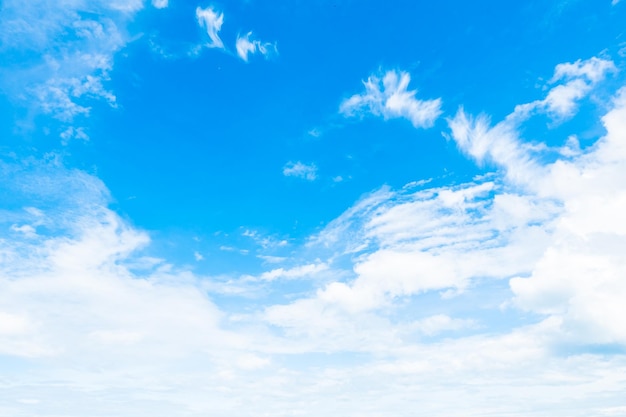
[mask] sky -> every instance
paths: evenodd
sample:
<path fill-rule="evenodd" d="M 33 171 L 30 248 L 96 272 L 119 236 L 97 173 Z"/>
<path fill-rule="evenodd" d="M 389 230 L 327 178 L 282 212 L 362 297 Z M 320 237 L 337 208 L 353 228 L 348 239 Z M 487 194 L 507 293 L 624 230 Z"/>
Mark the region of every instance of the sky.
<path fill-rule="evenodd" d="M 316 0 L 280 2 L 264 0 L 0 0 L 0 417 L 320 416 L 397 417 L 408 416 L 626 417 L 626 2 L 617 0 L 437 1 Z"/>

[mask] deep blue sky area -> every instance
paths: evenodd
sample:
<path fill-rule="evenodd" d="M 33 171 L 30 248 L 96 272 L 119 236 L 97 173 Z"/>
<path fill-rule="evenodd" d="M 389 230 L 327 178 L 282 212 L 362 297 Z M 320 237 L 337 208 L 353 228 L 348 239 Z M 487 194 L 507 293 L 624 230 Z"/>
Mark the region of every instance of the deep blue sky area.
<path fill-rule="evenodd" d="M 226 40 L 250 29 L 261 38 L 277 42 L 279 54 L 271 60 L 256 59 L 246 64 L 216 50 L 205 50 L 198 56 L 186 56 L 202 33 L 193 16 L 195 2 L 174 3 L 165 11 L 146 10 L 129 29 L 136 38 L 117 57 L 107 87 L 116 91 L 118 108 L 94 107 L 91 143 L 73 143 L 68 149 L 70 161 L 97 170 L 111 190 L 121 210 L 142 227 L 153 229 L 176 227 L 232 231 L 240 227 L 264 227 L 275 232 L 305 236 L 343 211 L 359 196 L 385 183 L 397 188 L 410 181 L 449 176 L 463 182 L 479 171 L 440 135 L 446 124 L 440 118 L 433 130 L 416 130 L 405 120 L 346 120 L 337 113 L 342 100 L 363 90 L 361 82 L 373 73 L 396 68 L 411 72 L 411 85 L 422 98 L 442 97 L 444 117 L 451 117 L 460 105 L 472 113 L 487 111 L 496 119 L 508 114 L 519 101 L 532 101 L 541 94 L 542 80 L 549 79 L 555 62 L 571 61 L 601 52 L 621 27 L 611 8 L 598 9 L 591 2 L 577 1 L 559 5 L 534 2 L 508 4 L 492 1 L 472 2 L 395 2 L 385 7 L 371 3 L 335 2 L 223 4 L 226 15 L 221 35 Z M 291 160 L 317 164 L 319 180 L 310 184 L 281 175 L 283 166 Z M 166 51 L 166 57 L 154 52 L 154 44 Z M 331 180 L 339 175 L 345 180 L 339 184 Z M 307 134 L 316 128 L 319 138 Z"/>

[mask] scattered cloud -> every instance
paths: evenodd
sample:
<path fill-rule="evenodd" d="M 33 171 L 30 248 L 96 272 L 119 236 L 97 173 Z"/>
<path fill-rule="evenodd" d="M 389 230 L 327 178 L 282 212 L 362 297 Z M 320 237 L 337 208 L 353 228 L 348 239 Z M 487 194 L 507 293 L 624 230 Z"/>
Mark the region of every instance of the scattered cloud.
<path fill-rule="evenodd" d="M 626 273 L 626 262 L 621 254 L 626 249 L 626 231 L 623 219 L 626 208 L 626 192 L 620 179 L 625 177 L 626 88 L 617 92 L 608 112 L 601 120 L 607 132 L 593 147 L 582 150 L 569 138 L 564 146 L 572 150 L 556 160 L 547 163 L 543 156 L 556 150 L 524 142 L 517 127 L 520 122 L 510 116 L 492 126 L 487 116 L 472 117 L 462 110 L 448 121 L 452 138 L 460 149 L 478 162 L 489 161 L 497 167 L 497 172 L 465 184 L 414 191 L 411 186 L 395 192 L 384 188 L 364 198 L 309 241 L 309 250 L 329 250 L 335 263 L 347 256 L 352 271 L 329 270 L 341 279 L 323 282 L 313 294 L 283 305 L 274 305 L 266 309 L 264 318 L 272 324 L 296 333 L 319 349 L 358 349 L 356 340 L 348 338 L 356 316 L 366 320 L 403 309 L 402 300 L 418 300 L 424 294 L 437 294 L 442 306 L 450 299 L 462 300 L 480 287 L 488 295 L 489 282 L 506 281 L 512 297 L 495 304 L 492 309 L 515 309 L 537 314 L 537 321 L 522 331 L 512 330 L 512 336 L 539 338 L 542 349 L 555 350 L 601 345 L 626 346 L 626 334 L 615 318 L 626 314 L 622 301 L 626 294 L 626 288 L 619 278 Z M 456 322 L 449 315 L 438 313 L 407 326 L 426 334 L 438 334 L 437 325 L 450 330 L 476 329 L 484 324 L 476 321 Z M 593 59 L 556 67 L 557 77 L 585 76 L 590 80 L 600 80 L 603 73 L 614 65 Z"/>
<path fill-rule="evenodd" d="M 152 4 L 154 8 L 160 9 L 167 8 L 168 6 L 169 1 L 167 0 L 152 0 Z"/>
<path fill-rule="evenodd" d="M 270 236 L 262 233 L 256 230 L 246 229 L 242 232 L 242 236 L 250 238 L 258 245 L 264 249 L 273 248 L 284 247 L 288 245 L 288 241 L 284 239 L 274 236 Z"/>
<path fill-rule="evenodd" d="M 328 265 L 319 262 L 317 263 L 304 265 L 288 269 L 280 268 L 265 272 L 259 276 L 260 280 L 268 281 L 272 281 L 280 279 L 300 279 L 313 277 L 321 272 L 328 270 Z"/>
<path fill-rule="evenodd" d="M 113 67 L 114 55 L 131 40 L 127 30 L 128 24 L 143 6 L 142 0 L 112 1 L 97 0 L 89 4 L 94 13 L 83 13 L 84 8 L 82 2 L 64 0 L 51 3 L 41 0 L 26 3 L 14 0 L 3 1 L 0 17 L 0 58 L 3 62 L 0 86 L 10 99 L 36 113 L 44 113 L 64 123 L 76 129 L 75 118 L 88 116 L 91 110 L 90 103 L 97 99 L 116 107 L 116 96 L 104 86 Z"/>
<path fill-rule="evenodd" d="M 427 128 L 432 126 L 437 118 L 441 115 L 441 99 L 427 100 L 416 99 L 417 90 L 407 90 L 411 77 L 407 72 L 400 72 L 391 70 L 386 72 L 382 79 L 377 76 L 372 75 L 364 82 L 365 92 L 361 94 L 356 94 L 342 102 L 340 106 L 340 113 L 347 117 L 357 116 L 369 113 L 386 119 L 399 118 L 407 118 L 415 127 Z"/>
<path fill-rule="evenodd" d="M 545 98 L 516 108 L 513 114 L 499 122 L 460 110 L 448 120 L 448 137 L 468 157 L 496 171 L 463 184 L 426 188 L 427 181 L 411 183 L 398 191 L 385 186 L 363 198 L 299 247 L 297 267 L 269 268 L 244 288 L 233 278 L 199 277 L 145 254 L 151 238 L 110 209 L 110 193 L 99 179 L 82 171 L 66 169 L 57 159 L 0 162 L 0 193 L 18 196 L 25 209 L 3 210 L 0 219 L 0 354 L 13 362 L 2 374 L 8 388 L 0 393 L 0 408 L 6 415 L 38 415 L 67 414 L 68 397 L 78 416 L 95 407 L 106 415 L 255 414 L 260 407 L 270 415 L 292 414 L 405 415 L 407 399 L 421 403 L 430 415 L 461 415 L 470 409 L 477 415 L 586 415 L 618 415 L 623 412 L 626 368 L 625 356 L 604 354 L 602 348 L 625 349 L 626 331 L 618 318 L 625 316 L 626 189 L 626 88 L 615 93 L 601 122 L 607 132 L 592 146 L 581 148 L 574 134 L 557 149 L 524 141 L 520 125 L 536 111 L 558 118 L 574 117 L 578 101 L 589 94 L 616 66 L 610 61 L 594 58 L 557 66 Z M 3 3 L 21 18 L 3 17 L 3 47 L 14 48 L 21 42 L 43 57 L 41 69 L 15 83 L 44 112 L 68 124 L 61 132 L 63 140 L 86 139 L 84 129 L 72 125 L 73 118 L 90 113 L 86 99 L 98 99 L 115 106 L 115 96 L 104 88 L 114 53 L 127 43 L 122 27 L 143 5 L 141 1 L 96 3 L 106 12 L 116 11 L 115 19 L 78 13 L 75 2 L 29 3 L 20 11 L 18 2 Z M 408 87 L 410 76 L 390 71 L 381 80 L 372 76 L 365 84 L 366 92 L 344 101 L 340 110 L 347 116 L 369 113 L 387 118 L 406 117 L 417 128 L 431 126 L 441 113 L 440 100 L 420 101 Z M 224 14 L 198 7 L 197 16 L 215 48 L 225 48 L 219 36 Z M 317 166 L 290 161 L 282 173 L 311 181 L 317 179 Z M 243 307 L 208 298 L 206 289 L 221 287 L 230 298 L 243 293 L 252 300 Z M 284 247 L 289 242 L 247 229 L 241 233 L 264 248 Z M 49 47 L 63 27 L 74 32 L 81 47 Z M 48 25 L 29 25 L 33 3 L 49 18 Z M 250 39 L 243 58 L 262 49 Z M 285 262 L 285 257 L 257 255 L 268 263 Z M 508 313 L 520 320 L 501 325 Z M 270 292 L 275 287 L 285 291 L 280 299 Z M 85 46 L 92 56 L 74 53 Z M 255 401 L 241 402 L 242 391 Z"/>
<path fill-rule="evenodd" d="M 548 85 L 553 85 L 561 81 L 565 83 L 552 87 L 544 99 L 517 106 L 513 114 L 509 116 L 509 120 L 524 120 L 529 117 L 535 112 L 545 112 L 552 117 L 558 120 L 570 118 L 575 114 L 578 102 L 590 92 L 598 82 L 602 81 L 608 73 L 617 71 L 616 65 L 612 61 L 594 57 L 586 61 L 579 60 L 573 63 L 564 63 L 557 66 L 553 75 Z"/>
<path fill-rule="evenodd" d="M 285 257 L 278 256 L 262 255 L 257 255 L 257 257 L 267 263 L 272 264 L 280 263 L 284 262 L 289 258 Z"/>
<path fill-rule="evenodd" d="M 313 137 L 316 138 L 320 137 L 322 134 L 322 130 L 318 128 L 312 128 L 314 129 L 310 129 L 307 133 L 308 135 Z"/>
<path fill-rule="evenodd" d="M 283 175 L 295 177 L 304 179 L 308 181 L 313 181 L 317 179 L 317 166 L 314 164 L 305 164 L 299 161 L 297 162 L 288 162 L 283 168 Z"/>
<path fill-rule="evenodd" d="M 196 18 L 200 27 L 204 28 L 210 40 L 204 45 L 210 48 L 224 49 L 224 45 L 219 35 L 224 19 L 224 14 L 215 10 L 211 7 L 204 9 L 200 7 L 196 7 Z"/>
<path fill-rule="evenodd" d="M 76 127 L 70 126 L 59 135 L 62 140 L 62 144 L 66 144 L 72 139 L 85 140 L 85 141 L 89 140 L 89 136 L 85 133 L 85 129 L 81 127 Z"/>
<path fill-rule="evenodd" d="M 267 58 L 273 54 L 277 53 L 276 43 L 262 42 L 258 40 L 251 39 L 252 32 L 249 32 L 243 36 L 238 35 L 236 42 L 236 47 L 237 53 L 241 59 L 247 62 L 249 55 L 258 53 Z"/>

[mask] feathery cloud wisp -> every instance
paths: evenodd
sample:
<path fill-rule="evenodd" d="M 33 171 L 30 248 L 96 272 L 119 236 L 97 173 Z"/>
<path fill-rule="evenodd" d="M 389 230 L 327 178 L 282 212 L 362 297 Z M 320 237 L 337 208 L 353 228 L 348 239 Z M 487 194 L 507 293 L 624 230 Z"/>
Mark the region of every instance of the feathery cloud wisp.
<path fill-rule="evenodd" d="M 236 46 L 237 53 L 242 60 L 248 62 L 248 55 L 258 53 L 262 55 L 266 58 L 270 57 L 273 54 L 277 54 L 277 48 L 275 43 L 266 42 L 262 42 L 259 40 L 255 40 L 251 38 L 253 32 L 248 32 L 246 35 L 237 37 Z"/>
<path fill-rule="evenodd" d="M 152 0 L 152 4 L 154 8 L 160 9 L 167 8 L 169 3 L 168 0 Z"/>
<path fill-rule="evenodd" d="M 206 46 L 210 48 L 216 48 L 223 49 L 224 45 L 219 35 L 224 19 L 224 13 L 215 11 L 211 6 L 205 9 L 198 7 L 196 9 L 196 18 L 200 26 L 205 29 L 210 41 L 206 43 Z"/>
<path fill-rule="evenodd" d="M 340 112 L 347 117 L 351 117 L 368 113 L 388 119 L 395 118 L 406 118 L 416 127 L 427 128 L 432 126 L 437 118 L 441 115 L 441 99 L 427 100 L 416 99 L 417 90 L 407 90 L 410 82 L 410 75 L 406 72 L 388 71 L 381 80 L 378 76 L 371 75 L 364 83 L 365 92 L 361 94 L 356 94 L 342 102 L 340 106 Z"/>
<path fill-rule="evenodd" d="M 299 161 L 295 162 L 288 162 L 283 168 L 283 175 L 287 176 L 291 176 L 301 178 L 310 181 L 314 181 L 317 177 L 317 166 L 314 164 L 305 164 Z"/>

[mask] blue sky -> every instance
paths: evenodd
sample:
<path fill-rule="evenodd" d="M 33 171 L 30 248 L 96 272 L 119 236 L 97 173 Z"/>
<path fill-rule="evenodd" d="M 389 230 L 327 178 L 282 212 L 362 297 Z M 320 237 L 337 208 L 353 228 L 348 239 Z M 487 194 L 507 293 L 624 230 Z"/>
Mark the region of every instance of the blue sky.
<path fill-rule="evenodd" d="M 339 414 L 353 416 L 449 416 L 626 416 L 626 333 L 622 317 L 626 316 L 626 186 L 626 4 L 613 0 L 430 2 L 311 1 L 307 2 L 151 0 L 5 0 L 0 3 L 0 382 L 0 416 L 235 416 Z"/>

